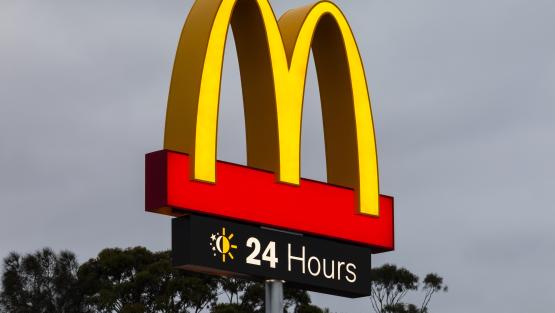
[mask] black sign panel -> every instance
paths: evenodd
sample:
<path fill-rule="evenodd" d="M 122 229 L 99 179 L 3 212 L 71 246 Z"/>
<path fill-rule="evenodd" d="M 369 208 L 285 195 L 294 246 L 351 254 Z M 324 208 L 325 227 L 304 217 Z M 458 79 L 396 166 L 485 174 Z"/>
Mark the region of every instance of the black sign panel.
<path fill-rule="evenodd" d="M 191 270 L 223 275 L 248 276 L 257 279 L 274 279 L 283 280 L 287 284 L 309 290 L 350 297 L 368 296 L 370 292 L 370 282 L 371 256 L 370 251 L 366 248 L 331 240 L 302 235 L 204 216 L 189 215 L 172 220 L 172 256 L 174 266 Z"/>

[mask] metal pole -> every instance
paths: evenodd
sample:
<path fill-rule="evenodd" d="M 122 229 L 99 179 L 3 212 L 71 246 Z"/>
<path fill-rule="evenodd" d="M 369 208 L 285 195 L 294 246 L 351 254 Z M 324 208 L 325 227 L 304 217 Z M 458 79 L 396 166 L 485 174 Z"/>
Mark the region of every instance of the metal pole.
<path fill-rule="evenodd" d="M 283 313 L 283 282 L 279 280 L 265 280 L 265 313 Z"/>

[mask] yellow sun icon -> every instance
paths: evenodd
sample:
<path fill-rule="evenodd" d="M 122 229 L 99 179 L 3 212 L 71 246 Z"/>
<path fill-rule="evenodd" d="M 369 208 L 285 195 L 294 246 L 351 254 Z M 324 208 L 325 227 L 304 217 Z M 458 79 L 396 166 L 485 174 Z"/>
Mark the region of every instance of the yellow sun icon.
<path fill-rule="evenodd" d="M 212 247 L 212 251 L 214 251 L 214 256 L 216 256 L 216 251 L 222 255 L 222 262 L 226 263 L 226 256 L 233 260 L 235 258 L 231 252 L 231 249 L 237 249 L 237 246 L 231 243 L 232 238 L 235 237 L 233 233 L 226 235 L 226 231 L 225 227 L 222 227 L 222 231 L 220 235 L 220 233 L 212 234 L 210 238 L 212 242 L 210 244 Z"/>

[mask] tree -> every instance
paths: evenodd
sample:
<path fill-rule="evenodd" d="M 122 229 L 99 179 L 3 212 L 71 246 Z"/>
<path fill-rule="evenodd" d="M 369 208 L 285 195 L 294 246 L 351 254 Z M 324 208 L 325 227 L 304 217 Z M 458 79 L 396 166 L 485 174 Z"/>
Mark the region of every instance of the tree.
<path fill-rule="evenodd" d="M 192 311 L 197 313 L 216 302 L 217 281 L 210 276 L 190 273 L 182 270 L 174 269 L 171 265 L 170 252 L 163 252 L 153 253 L 142 247 L 136 247 L 123 250 L 118 248 L 102 250 L 97 257 L 86 262 L 79 268 L 79 280 L 87 302 L 96 312 L 162 312 L 175 313 Z"/>
<path fill-rule="evenodd" d="M 78 287 L 77 275 L 78 263 L 74 254 L 67 251 L 63 251 L 57 254 L 47 247 L 34 253 L 22 256 L 14 252 L 10 253 L 4 260 L 3 264 L 4 270 L 2 276 L 2 288 L 0 292 L 0 303 L 7 312 L 22 313 L 68 313 L 87 312 L 83 304 L 81 293 Z"/>
<path fill-rule="evenodd" d="M 212 313 L 232 312 L 241 313 L 261 313 L 265 312 L 265 291 L 264 284 L 259 282 L 255 282 L 234 278 L 221 278 L 220 281 L 223 292 L 227 294 L 227 298 L 232 300 L 227 304 L 220 304 L 213 308 Z M 311 304 L 311 300 L 309 294 L 304 290 L 284 286 L 284 312 L 304 313 L 319 312 L 325 311 Z M 317 309 L 321 311 L 313 311 Z"/>
<path fill-rule="evenodd" d="M 398 303 L 394 305 L 387 306 L 384 308 L 384 312 L 391 313 L 424 313 L 428 311 L 423 311 L 419 309 L 414 304 L 410 304 Z"/>
<path fill-rule="evenodd" d="M 223 292 L 226 296 L 230 304 L 238 304 L 241 300 L 240 295 L 244 293 L 247 289 L 252 288 L 253 283 L 247 280 L 238 278 L 230 277 L 222 277 L 218 279 L 220 287 Z"/>
<path fill-rule="evenodd" d="M 264 285 L 261 283 L 249 282 L 247 286 L 244 289 L 244 291 L 241 297 L 241 305 L 243 310 L 254 313 L 260 313 L 265 312 L 265 304 L 264 306 L 265 298 L 265 292 Z"/>
<path fill-rule="evenodd" d="M 243 306 L 239 304 L 235 303 L 227 303 L 223 304 L 218 304 L 212 307 L 211 313 L 252 313 L 252 311 L 250 311 Z"/>
<path fill-rule="evenodd" d="M 152 253 L 144 248 L 137 247 L 130 249 L 105 249 L 101 251 L 97 257 L 88 261 L 81 266 L 78 273 L 80 284 L 83 290 L 87 303 L 98 312 L 132 312 L 145 310 L 147 303 L 146 298 L 149 285 L 146 269 L 148 265 L 154 262 Z"/>
<path fill-rule="evenodd" d="M 443 278 L 434 273 L 427 274 L 423 282 L 422 290 L 424 293 L 424 298 L 420 308 L 413 304 L 402 303 L 402 301 L 408 292 L 419 290 L 419 277 L 405 268 L 398 268 L 396 265 L 386 264 L 382 266 L 371 270 L 371 296 L 370 298 L 373 310 L 377 313 L 426 313 L 428 310 L 428 306 L 431 299 L 432 295 L 440 291 L 447 291 L 447 287 L 443 285 Z"/>
<path fill-rule="evenodd" d="M 198 313 L 205 308 L 215 304 L 217 298 L 218 280 L 214 277 L 207 275 L 194 273 L 183 270 L 173 268 L 171 261 L 171 254 L 169 251 L 154 253 L 158 260 L 147 269 L 152 277 L 152 282 L 154 282 L 149 301 L 155 304 L 152 312 L 184 312 L 188 311 Z"/>
<path fill-rule="evenodd" d="M 173 313 L 197 313 L 208 310 L 214 313 L 264 313 L 265 290 L 263 283 L 234 278 L 217 278 L 213 276 L 189 272 L 174 268 L 171 263 L 171 255 L 170 251 L 152 252 L 142 246 L 124 249 L 114 248 L 106 249 L 80 266 L 72 253 L 65 251 L 57 254 L 48 248 L 23 256 L 13 252 L 5 259 L 0 292 L 0 312 L 19 313 Z M 284 286 L 284 313 L 330 313 L 312 304 L 310 295 L 305 291 Z M 228 302 L 217 304 L 218 297 L 226 293 Z"/>
<path fill-rule="evenodd" d="M 427 311 L 428 306 L 431 299 L 432 295 L 440 291 L 448 292 L 448 287 L 443 284 L 443 278 L 435 273 L 430 273 L 426 275 L 423 281 L 424 285 L 423 289 L 425 293 L 424 299 L 421 306 L 421 312 Z"/>
<path fill-rule="evenodd" d="M 321 309 L 320 307 L 313 305 L 309 304 L 305 304 L 298 307 L 295 312 L 298 313 L 330 313 L 329 309 Z"/>
<path fill-rule="evenodd" d="M 303 313 L 316 312 L 312 310 L 317 309 L 324 313 L 327 309 L 322 309 L 312 304 L 310 296 L 305 290 L 302 290 L 285 286 L 284 289 L 284 310 L 287 311 L 291 308 L 294 313 Z"/>
<path fill-rule="evenodd" d="M 386 264 L 382 266 L 371 270 L 371 300 L 372 306 L 375 312 L 380 313 L 386 312 L 386 308 L 390 309 L 398 305 L 405 295 L 410 291 L 418 289 L 418 277 L 406 269 L 404 268 L 398 268 L 394 265 Z"/>

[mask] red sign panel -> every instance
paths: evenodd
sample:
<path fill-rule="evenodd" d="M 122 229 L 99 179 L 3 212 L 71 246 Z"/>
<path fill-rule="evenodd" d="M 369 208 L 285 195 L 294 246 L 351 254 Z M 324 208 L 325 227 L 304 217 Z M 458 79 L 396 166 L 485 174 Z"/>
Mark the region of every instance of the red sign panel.
<path fill-rule="evenodd" d="M 186 154 L 164 150 L 146 154 L 146 210 L 178 217 L 189 212 L 217 216 L 307 234 L 315 235 L 358 244 L 371 248 L 374 253 L 394 250 L 393 197 L 379 195 L 380 216 L 376 217 L 358 213 L 355 192 L 351 189 L 302 178 L 299 186 L 277 183 L 273 173 L 221 161 L 216 164 L 216 183 L 207 183 L 190 179 L 190 157 Z"/>

